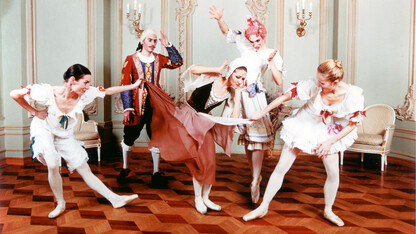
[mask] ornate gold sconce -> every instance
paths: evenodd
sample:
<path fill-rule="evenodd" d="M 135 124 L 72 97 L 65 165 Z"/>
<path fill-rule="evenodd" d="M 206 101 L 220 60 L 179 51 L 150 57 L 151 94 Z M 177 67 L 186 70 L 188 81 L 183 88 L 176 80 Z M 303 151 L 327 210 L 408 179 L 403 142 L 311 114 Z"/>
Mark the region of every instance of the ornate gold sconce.
<path fill-rule="evenodd" d="M 138 11 L 136 11 L 137 4 L 137 0 L 134 0 L 133 17 L 134 18 L 130 18 L 130 5 L 128 2 L 126 6 L 127 10 L 126 16 L 129 22 L 130 20 L 137 34 L 138 38 L 140 38 L 142 33 L 145 30 L 140 29 L 140 23 L 142 11 L 142 5 L 140 4 L 138 4 Z"/>
<path fill-rule="evenodd" d="M 296 33 L 299 37 L 305 36 L 306 32 L 305 28 L 307 24 L 306 21 L 311 19 L 312 17 L 312 2 L 310 2 L 309 17 L 310 18 L 305 18 L 305 0 L 302 0 L 302 18 L 300 18 L 299 3 L 298 1 L 296 5 L 297 7 L 297 18 L 300 22 L 300 26 L 297 28 Z"/>

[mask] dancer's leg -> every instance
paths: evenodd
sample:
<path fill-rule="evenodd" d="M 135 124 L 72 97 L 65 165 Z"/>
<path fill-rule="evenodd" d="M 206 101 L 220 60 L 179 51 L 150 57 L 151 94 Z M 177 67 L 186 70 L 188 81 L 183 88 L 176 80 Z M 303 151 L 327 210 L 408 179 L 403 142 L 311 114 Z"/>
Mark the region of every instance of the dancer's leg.
<path fill-rule="evenodd" d="M 220 211 L 222 207 L 214 203 L 210 200 L 209 199 L 209 194 L 212 187 L 212 185 L 210 184 L 203 184 L 202 191 L 203 197 L 203 201 L 206 206 L 211 209 L 216 211 Z"/>
<path fill-rule="evenodd" d="M 261 204 L 258 208 L 247 214 L 242 218 L 246 221 L 254 219 L 263 217 L 267 213 L 269 205 L 275 195 L 279 190 L 281 188 L 283 180 L 285 175 L 292 165 L 296 158 L 299 151 L 298 149 L 291 149 L 285 144 L 282 151 L 279 161 L 274 170 L 268 182 L 264 196 Z"/>
<path fill-rule="evenodd" d="M 158 148 L 154 147 L 153 147 L 150 149 L 153 161 L 153 174 L 157 173 L 158 171 L 159 173 L 160 156 L 160 150 Z"/>
<path fill-rule="evenodd" d="M 53 153 L 47 153 L 44 157 L 48 170 L 48 178 L 49 184 L 56 199 L 57 203 L 57 205 L 55 209 L 51 212 L 48 215 L 49 218 L 55 218 L 65 211 L 65 201 L 63 195 L 63 187 L 62 178 L 59 172 L 59 166 L 55 156 Z"/>
<path fill-rule="evenodd" d="M 202 184 L 193 177 L 193 181 L 195 197 L 195 206 L 198 212 L 202 213 L 200 214 L 204 214 L 207 212 L 207 208 L 205 204 L 204 203 L 202 196 L 202 190 L 203 184 Z"/>
<path fill-rule="evenodd" d="M 253 179 L 251 185 L 250 184 L 251 196 L 252 201 L 255 205 L 258 201 L 260 196 L 260 183 L 262 178 L 261 176 L 261 172 L 264 155 L 264 151 L 262 150 L 255 150 L 251 152 L 252 158 L 252 177 Z"/>
<path fill-rule="evenodd" d="M 89 187 L 96 191 L 106 198 L 106 199 L 110 201 L 114 208 L 118 208 L 123 206 L 136 199 L 139 196 L 137 194 L 131 195 L 123 195 L 121 196 L 116 194 L 106 187 L 103 182 L 94 175 L 91 171 L 87 163 L 83 161 L 83 164 L 76 169 L 77 171 L 82 177 Z"/>
<path fill-rule="evenodd" d="M 337 216 L 333 213 L 332 208 L 335 200 L 339 185 L 339 168 L 338 163 L 339 159 L 337 154 L 332 154 L 327 157 L 323 159 L 323 162 L 326 170 L 327 176 L 324 187 L 325 207 L 324 213 L 324 217 L 335 224 L 339 226 L 343 226 L 344 224 L 342 220 Z"/>

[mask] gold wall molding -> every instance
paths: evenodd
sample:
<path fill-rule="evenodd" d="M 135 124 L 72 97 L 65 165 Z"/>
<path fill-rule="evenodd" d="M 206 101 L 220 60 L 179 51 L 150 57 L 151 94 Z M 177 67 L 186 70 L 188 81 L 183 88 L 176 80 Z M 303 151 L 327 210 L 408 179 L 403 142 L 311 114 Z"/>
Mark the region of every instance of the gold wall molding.
<path fill-rule="evenodd" d="M 96 69 L 96 41 L 97 43 L 96 36 L 96 0 L 86 0 L 86 14 L 87 23 L 86 21 L 87 33 L 87 48 L 86 53 L 87 61 L 87 65 L 92 74 L 92 85 L 97 87 L 96 76 L 97 76 Z M 94 100 L 91 104 L 87 105 L 84 109 L 84 112 L 89 115 L 98 115 L 98 101 Z"/>
<path fill-rule="evenodd" d="M 409 49 L 409 67 L 408 90 L 405 96 L 404 105 L 399 105 L 396 109 L 397 119 L 403 120 L 407 120 L 416 121 L 416 89 L 415 76 L 414 78 L 415 72 L 415 2 L 411 0 L 411 21 Z"/>
<path fill-rule="evenodd" d="M 320 0 L 319 5 L 319 64 L 327 59 L 328 59 L 328 1 L 326 0 Z"/>
<path fill-rule="evenodd" d="M 36 0 L 29 0 L 26 4 L 26 40 L 27 54 L 26 59 L 27 69 L 26 67 L 27 73 L 27 84 L 32 84 L 37 83 L 37 79 L 36 46 Z"/>
<path fill-rule="evenodd" d="M 391 154 L 394 154 L 410 158 L 416 158 L 416 155 L 409 154 L 395 151 L 390 151 Z"/>
<path fill-rule="evenodd" d="M 184 103 L 186 98 L 183 90 L 184 86 L 184 82 L 181 76 L 184 70 L 192 64 L 192 16 L 197 5 L 197 0 L 176 0 L 178 4 L 178 8 L 176 8 L 176 20 L 178 31 L 178 50 L 184 59 L 184 65 L 179 68 L 179 77 L 177 87 L 177 103 Z"/>
<path fill-rule="evenodd" d="M 283 0 L 277 0 L 277 2 L 275 12 L 275 17 L 274 21 L 278 23 L 273 24 L 275 27 L 275 33 L 276 43 L 275 45 L 279 51 L 280 56 L 284 59 L 284 22 L 285 10 L 284 12 L 285 6 L 285 1 Z"/>
<path fill-rule="evenodd" d="M 267 6 L 269 2 L 269 0 L 247 0 L 245 4 L 254 18 L 255 18 L 265 25 L 266 27 L 267 23 L 267 17 L 269 12 L 268 11 Z"/>
<path fill-rule="evenodd" d="M 346 77 L 348 83 L 355 85 L 356 83 L 356 54 L 357 20 L 357 0 L 351 0 L 347 2 L 347 32 L 346 55 L 346 66 L 345 73 L 344 77 Z"/>
<path fill-rule="evenodd" d="M 116 4 L 115 16 L 114 21 L 114 34 L 113 32 L 114 38 L 114 63 L 112 64 L 115 70 L 112 74 L 116 74 L 115 79 L 116 84 L 113 85 L 119 85 L 121 82 L 121 74 L 123 61 L 122 54 L 122 41 L 123 9 L 123 0 L 117 0 L 115 4 Z M 122 114 L 124 110 L 120 94 L 116 94 L 114 97 L 114 113 Z"/>
<path fill-rule="evenodd" d="M 170 34 L 169 31 L 169 20 L 170 16 L 169 11 L 169 1 L 167 0 L 161 0 L 161 31 L 165 33 L 168 37 L 168 39 Z M 167 69 L 163 69 L 161 70 L 160 83 L 161 87 L 168 93 L 169 92 L 168 88 L 170 85 L 170 79 L 168 79 L 168 73 Z M 163 54 L 167 54 L 165 49 L 162 45 L 162 51 L 166 53 Z"/>

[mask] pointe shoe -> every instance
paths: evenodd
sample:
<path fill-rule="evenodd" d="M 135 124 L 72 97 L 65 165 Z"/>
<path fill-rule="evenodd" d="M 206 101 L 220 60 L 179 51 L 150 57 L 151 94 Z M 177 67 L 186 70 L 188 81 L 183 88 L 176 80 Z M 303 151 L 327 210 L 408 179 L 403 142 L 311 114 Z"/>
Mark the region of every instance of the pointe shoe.
<path fill-rule="evenodd" d="M 207 199 L 203 199 L 203 201 L 207 208 L 212 209 L 210 210 L 221 211 L 222 208 L 220 208 L 222 207 L 212 202 L 211 200 Z"/>
<path fill-rule="evenodd" d="M 124 195 L 120 196 L 116 202 L 112 203 L 113 207 L 116 208 L 120 208 L 126 205 L 139 197 L 138 196 L 137 194 L 132 194 L 134 195 Z"/>
<path fill-rule="evenodd" d="M 202 214 L 206 214 L 207 212 L 207 207 L 204 203 L 202 198 L 195 198 L 195 207 L 198 212 Z"/>
<path fill-rule="evenodd" d="M 260 205 L 259 207 L 245 215 L 244 215 L 242 219 L 247 222 L 248 221 L 260 218 L 262 218 L 267 214 L 268 210 L 268 208 L 262 208 Z"/>
<path fill-rule="evenodd" d="M 324 218 L 328 220 L 334 224 L 338 226 L 344 226 L 344 223 L 338 216 L 331 212 L 332 213 L 328 214 L 325 212 L 324 214 Z"/>
<path fill-rule="evenodd" d="M 256 182 L 253 180 L 250 186 L 251 194 L 252 203 L 256 204 L 258 202 L 260 195 L 260 183 L 262 179 L 261 175 Z"/>
<path fill-rule="evenodd" d="M 57 217 L 64 212 L 66 207 L 65 203 L 61 204 L 58 204 L 56 208 L 48 214 L 48 218 L 52 219 Z"/>

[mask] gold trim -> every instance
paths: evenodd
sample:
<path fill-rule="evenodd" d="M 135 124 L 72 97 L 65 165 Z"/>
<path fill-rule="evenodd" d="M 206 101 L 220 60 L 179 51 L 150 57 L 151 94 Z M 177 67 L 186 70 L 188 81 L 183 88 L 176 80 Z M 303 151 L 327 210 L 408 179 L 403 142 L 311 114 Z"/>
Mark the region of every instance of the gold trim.
<path fill-rule="evenodd" d="M 116 2 L 114 24 L 114 44 L 115 42 L 114 51 L 114 64 L 113 62 L 114 71 L 112 72 L 112 76 L 115 77 L 116 86 L 121 83 L 121 76 L 123 60 L 122 55 L 122 45 L 123 39 L 122 35 L 123 31 L 122 27 L 123 25 L 123 0 L 117 0 Z M 114 96 L 114 112 L 118 114 L 123 114 L 123 107 L 122 101 L 119 93 Z"/>
<path fill-rule="evenodd" d="M 169 12 L 169 1 L 167 0 L 161 0 L 161 31 L 165 33 L 168 37 L 169 38 Z M 169 90 L 170 79 L 168 79 L 168 73 L 167 69 L 162 69 L 161 71 L 160 84 L 163 89 L 168 93 L 169 92 L 168 88 Z M 166 50 L 162 45 L 163 51 L 167 52 L 166 51 Z"/>
<path fill-rule="evenodd" d="M 249 10 L 253 17 L 260 21 L 262 23 L 266 26 L 267 24 L 267 17 L 268 15 L 267 6 L 269 2 L 269 0 L 247 0 L 245 4 L 246 6 Z"/>
<path fill-rule="evenodd" d="M 396 111 L 397 115 L 397 119 L 404 120 L 416 121 L 416 87 L 414 75 L 415 73 L 415 23 L 415 2 L 411 0 L 411 10 L 410 15 L 411 21 L 410 26 L 409 53 L 409 69 L 408 86 L 408 90 L 405 96 L 404 104 L 397 106 Z"/>
<path fill-rule="evenodd" d="M 320 0 L 319 9 L 319 63 L 320 63 L 324 61 L 328 58 L 328 1 L 326 0 Z"/>
<path fill-rule="evenodd" d="M 416 158 L 416 155 L 415 155 L 404 153 L 399 152 L 395 151 L 390 151 L 391 154 L 395 154 L 408 157 L 412 158 Z M 389 157 L 393 157 L 395 156 L 391 156 Z"/>
<path fill-rule="evenodd" d="M 276 8 L 275 13 L 276 11 L 275 17 L 275 21 L 279 23 L 273 25 L 275 25 L 275 36 L 277 43 L 276 43 L 278 50 L 279 48 L 279 53 L 282 58 L 284 58 L 284 27 L 285 5 L 285 1 L 283 0 L 277 0 Z"/>
<path fill-rule="evenodd" d="M 356 83 L 356 48 L 357 14 L 357 0 L 350 0 L 347 4 L 347 48 L 346 52 L 347 56 L 346 60 L 346 71 L 344 77 L 346 77 L 348 83 L 355 85 Z"/>
<path fill-rule="evenodd" d="M 398 132 L 407 134 L 416 135 L 416 131 L 412 130 L 399 128 L 395 128 L 395 133 Z"/>
<path fill-rule="evenodd" d="M 37 83 L 37 77 L 36 48 L 36 0 L 29 0 L 26 5 L 26 34 L 27 56 L 27 83 L 32 84 Z"/>
<path fill-rule="evenodd" d="M 177 0 L 178 6 L 176 9 L 176 20 L 178 27 L 178 50 L 184 59 L 184 64 L 179 69 L 179 78 L 176 91 L 177 95 L 177 101 L 179 104 L 184 103 L 186 98 L 183 90 L 184 84 L 183 78 L 181 76 L 184 70 L 192 64 L 192 38 L 192 16 L 197 5 L 196 0 Z"/>

